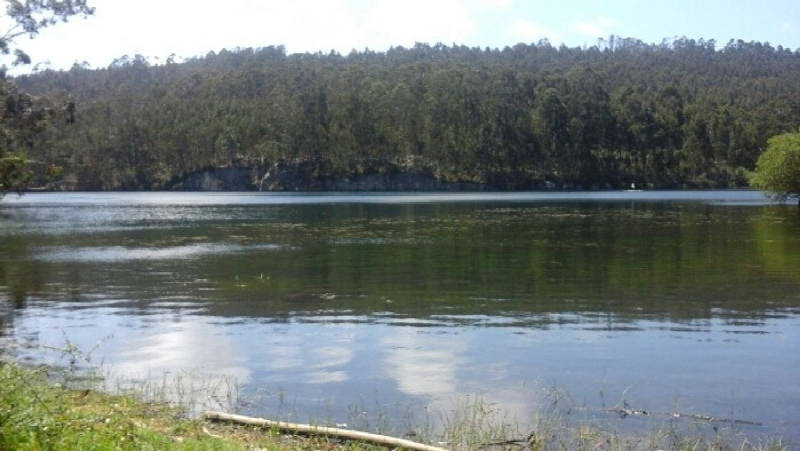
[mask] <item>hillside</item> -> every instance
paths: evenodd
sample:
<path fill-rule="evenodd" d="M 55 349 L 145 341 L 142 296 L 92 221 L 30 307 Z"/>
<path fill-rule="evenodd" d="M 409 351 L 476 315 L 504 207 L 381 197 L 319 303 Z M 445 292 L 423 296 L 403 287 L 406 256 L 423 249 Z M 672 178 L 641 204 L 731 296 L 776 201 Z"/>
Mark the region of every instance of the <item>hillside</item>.
<path fill-rule="evenodd" d="M 660 188 L 745 186 L 746 176 L 771 135 L 797 129 L 800 124 L 800 52 L 755 42 L 731 41 L 723 47 L 712 41 L 681 39 L 656 45 L 612 37 L 589 48 L 552 47 L 547 41 L 498 50 L 424 44 L 381 52 L 364 51 L 348 54 L 287 54 L 282 47 L 223 51 L 179 63 L 151 65 L 142 57 L 121 58 L 106 69 L 93 70 L 76 67 L 68 71 L 47 71 L 14 79 L 22 90 L 75 101 L 74 120 L 55 122 L 33 145 L 29 157 L 59 164 L 65 171 L 55 187 L 66 189 L 452 189 L 619 188 L 631 186 Z"/>

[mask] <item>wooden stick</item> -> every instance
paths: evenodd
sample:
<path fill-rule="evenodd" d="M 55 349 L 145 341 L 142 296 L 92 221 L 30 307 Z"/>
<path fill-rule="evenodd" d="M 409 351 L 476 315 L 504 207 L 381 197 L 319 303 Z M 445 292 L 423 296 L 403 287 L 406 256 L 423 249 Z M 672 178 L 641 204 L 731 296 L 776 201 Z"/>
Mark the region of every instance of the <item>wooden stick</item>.
<path fill-rule="evenodd" d="M 447 451 L 447 449 L 423 444 L 404 439 L 358 431 L 336 428 L 284 422 L 244 416 L 214 411 L 204 411 L 204 418 L 209 420 L 224 421 L 264 427 L 272 427 L 301 434 L 322 435 L 356 440 L 388 446 L 392 446 L 421 451 Z"/>

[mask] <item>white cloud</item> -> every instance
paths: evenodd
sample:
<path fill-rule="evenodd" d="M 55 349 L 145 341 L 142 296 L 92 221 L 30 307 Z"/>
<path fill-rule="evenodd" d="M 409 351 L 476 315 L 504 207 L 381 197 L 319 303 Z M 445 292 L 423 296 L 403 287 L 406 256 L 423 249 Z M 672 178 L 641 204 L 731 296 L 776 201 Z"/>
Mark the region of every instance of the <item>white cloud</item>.
<path fill-rule="evenodd" d="M 789 33 L 793 31 L 793 27 L 792 23 L 788 22 L 783 22 L 779 27 L 779 31 L 783 33 Z"/>
<path fill-rule="evenodd" d="M 526 19 L 518 18 L 511 24 L 511 32 L 514 38 L 522 42 L 535 42 L 546 37 L 551 43 L 555 43 L 559 41 L 559 35 L 549 28 L 538 24 L 532 21 Z"/>
<path fill-rule="evenodd" d="M 359 39 L 362 48 L 366 45 L 379 50 L 395 45 L 411 46 L 416 42 L 425 42 L 432 43 L 441 42 L 447 44 L 462 43 L 470 38 L 475 31 L 475 24 L 463 2 L 456 0 L 407 0 L 403 1 L 392 1 L 372 2 L 364 14 L 360 16 L 357 24 L 360 31 Z"/>
<path fill-rule="evenodd" d="M 301 0 L 285 1 L 229 0 L 225 2 L 210 2 L 191 0 L 95 0 L 96 15 L 85 20 L 78 19 L 46 29 L 34 40 L 20 39 L 19 44 L 37 61 L 50 60 L 54 68 L 68 68 L 75 62 L 87 61 L 94 67 L 105 67 L 118 56 L 137 54 L 164 59 L 173 53 L 185 57 L 197 56 L 224 48 L 285 45 L 288 52 L 309 52 L 336 50 L 345 54 L 354 49 L 383 50 L 393 45 L 411 46 L 416 42 L 464 43 L 474 35 L 476 26 L 465 0 L 370 0 Z M 486 0 L 501 5 L 510 0 Z"/>
<path fill-rule="evenodd" d="M 513 0 L 476 0 L 477 4 L 486 8 L 502 10 L 509 9 L 513 4 Z"/>
<path fill-rule="evenodd" d="M 614 28 L 618 23 L 613 19 L 601 15 L 589 20 L 579 20 L 574 23 L 572 27 L 573 31 L 583 36 L 593 38 L 606 37 L 612 33 Z"/>

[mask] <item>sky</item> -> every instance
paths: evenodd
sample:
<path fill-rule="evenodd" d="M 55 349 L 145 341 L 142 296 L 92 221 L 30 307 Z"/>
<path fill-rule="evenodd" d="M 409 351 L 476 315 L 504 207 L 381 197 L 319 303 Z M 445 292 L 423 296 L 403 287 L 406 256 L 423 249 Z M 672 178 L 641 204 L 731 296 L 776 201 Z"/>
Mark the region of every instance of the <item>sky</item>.
<path fill-rule="evenodd" d="M 612 34 L 658 43 L 665 38 L 681 37 L 715 39 L 721 47 L 730 39 L 756 40 L 795 49 L 800 48 L 800 8 L 795 0 L 671 0 L 667 1 L 633 0 L 233 0 L 218 1 L 196 0 L 90 0 L 97 13 L 88 19 L 77 18 L 45 30 L 34 39 L 18 38 L 17 44 L 32 56 L 32 66 L 11 70 L 11 74 L 32 71 L 37 64 L 39 68 L 67 69 L 76 63 L 86 62 L 92 67 L 106 67 L 119 56 L 141 54 L 158 63 L 173 54 L 180 58 L 198 56 L 225 48 L 284 45 L 289 53 L 337 50 L 344 55 L 354 49 L 384 50 L 392 46 L 413 46 L 415 42 L 455 44 L 497 48 L 547 39 L 555 45 L 582 46 L 595 44 L 598 38 Z"/>

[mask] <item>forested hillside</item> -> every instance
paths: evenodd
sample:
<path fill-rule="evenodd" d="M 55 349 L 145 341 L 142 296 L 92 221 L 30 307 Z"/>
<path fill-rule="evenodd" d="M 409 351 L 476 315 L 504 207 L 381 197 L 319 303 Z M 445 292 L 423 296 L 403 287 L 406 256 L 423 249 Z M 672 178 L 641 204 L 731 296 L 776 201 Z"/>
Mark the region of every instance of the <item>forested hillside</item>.
<path fill-rule="evenodd" d="M 275 173 L 300 174 L 303 182 L 289 189 L 325 187 L 314 182 L 380 174 L 417 174 L 445 182 L 477 184 L 496 189 L 565 188 L 619 188 L 631 185 L 662 188 L 742 186 L 770 136 L 797 129 L 800 124 L 800 52 L 734 40 L 722 47 L 711 41 L 681 39 L 659 45 L 612 37 L 591 48 L 556 48 L 545 42 L 497 50 L 438 45 L 336 54 L 286 54 L 282 47 L 226 51 L 183 62 L 151 65 L 142 57 L 122 58 L 106 69 L 92 70 L 76 67 L 68 71 L 48 71 L 15 79 L 22 90 L 74 101 L 69 117 L 52 124 L 35 142 L 29 157 L 61 165 L 64 170 L 59 187 L 87 189 L 161 189 L 174 187 L 191 174 L 211 168 L 246 167 L 253 186 L 266 174 L 274 180 L 267 188 L 288 189 Z"/>

